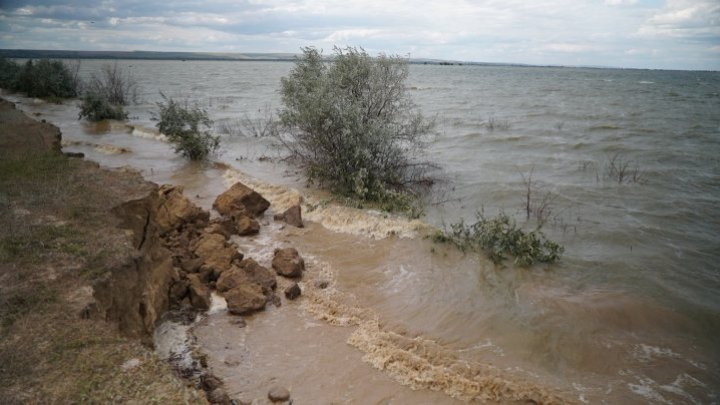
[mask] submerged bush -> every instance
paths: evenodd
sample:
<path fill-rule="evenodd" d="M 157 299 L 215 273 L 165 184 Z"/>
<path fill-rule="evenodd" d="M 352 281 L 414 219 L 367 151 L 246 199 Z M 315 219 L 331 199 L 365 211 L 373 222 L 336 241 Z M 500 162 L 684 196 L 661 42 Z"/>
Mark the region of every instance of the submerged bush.
<path fill-rule="evenodd" d="M 494 218 L 486 218 L 482 213 L 478 213 L 476 222 L 472 224 L 466 224 L 463 220 L 452 225 L 450 231 L 440 232 L 433 237 L 436 242 L 450 242 L 463 250 L 482 250 L 488 253 L 491 260 L 496 264 L 500 264 L 507 259 L 509 255 L 514 257 L 514 263 L 523 266 L 529 266 L 535 263 L 552 263 L 559 260 L 564 250 L 563 246 L 547 239 L 543 233 L 538 230 L 527 232 L 518 227 L 515 221 L 503 213 Z"/>
<path fill-rule="evenodd" d="M 91 121 L 100 121 L 106 119 L 123 120 L 127 119 L 127 115 L 122 105 L 112 105 L 106 97 L 98 93 L 88 92 L 83 97 L 78 119 L 85 118 Z"/>
<path fill-rule="evenodd" d="M 219 148 L 219 137 L 211 135 L 208 131 L 212 124 L 206 111 L 196 106 L 190 107 L 186 104 L 182 106 L 172 99 L 162 95 L 164 102 L 158 102 L 159 112 L 155 119 L 159 122 L 156 125 L 160 132 L 166 135 L 175 148 L 175 152 L 194 160 L 204 160 Z"/>
<path fill-rule="evenodd" d="M 120 68 L 117 63 L 103 65 L 100 76 L 92 75 L 90 80 L 86 85 L 86 91 L 96 93 L 107 99 L 110 104 L 124 106 L 136 101 L 137 97 L 137 82 L 133 76 L 129 73 Z"/>
<path fill-rule="evenodd" d="M 79 81 L 77 72 L 78 68 L 73 72 L 65 63 L 55 60 L 42 59 L 37 61 L 29 60 L 21 67 L 17 71 L 10 87 L 11 90 L 25 93 L 30 97 L 55 98 L 55 99 L 76 97 L 78 93 Z"/>
<path fill-rule="evenodd" d="M 313 48 L 305 48 L 289 75 L 281 80 L 281 91 L 284 108 L 280 110 L 279 117 L 283 132 L 279 138 L 290 154 L 293 161 L 301 167 L 310 181 L 315 181 L 340 195 L 366 201 L 379 203 L 382 208 L 409 209 L 419 192 L 429 189 L 435 180 L 427 174 L 435 166 L 418 160 L 425 148 L 425 140 L 434 124 L 424 119 L 406 93 L 405 81 L 408 75 L 408 60 L 395 56 L 370 57 L 364 50 L 349 47 L 343 50 L 336 47 L 334 58 L 329 62 L 324 62 L 320 52 Z"/>
<path fill-rule="evenodd" d="M 122 120 L 127 119 L 127 114 L 122 107 L 136 100 L 137 85 L 135 80 L 130 74 L 126 73 L 115 63 L 114 65 L 105 64 L 102 68 L 102 74 L 99 76 L 93 75 L 90 80 L 85 86 L 85 93 L 83 97 L 79 119 L 84 117 L 91 121 L 99 121 L 105 119 L 109 119 Z"/>

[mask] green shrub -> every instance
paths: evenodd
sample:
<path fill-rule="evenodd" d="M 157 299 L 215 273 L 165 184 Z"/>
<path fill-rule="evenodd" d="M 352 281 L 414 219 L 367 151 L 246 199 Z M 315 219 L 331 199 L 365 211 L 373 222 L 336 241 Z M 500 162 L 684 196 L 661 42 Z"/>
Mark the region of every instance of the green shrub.
<path fill-rule="evenodd" d="M 91 121 L 99 121 L 104 119 L 127 120 L 127 114 L 124 110 L 123 106 L 128 104 L 136 99 L 137 85 L 135 80 L 130 74 L 126 73 L 115 63 L 114 65 L 105 64 L 102 68 L 102 74 L 99 76 L 93 75 L 90 80 L 85 86 L 85 92 L 78 119 L 80 119 L 84 117 Z"/>
<path fill-rule="evenodd" d="M 335 47 L 334 58 L 329 62 L 324 62 L 320 52 L 313 48 L 304 48 L 303 53 L 288 76 L 281 80 L 281 91 L 284 108 L 279 111 L 279 119 L 283 130 L 278 138 L 288 150 L 293 161 L 301 167 L 309 180 L 314 181 L 340 195 L 370 202 L 377 202 L 382 207 L 410 208 L 418 193 L 428 190 L 435 180 L 427 174 L 435 166 L 419 160 L 426 145 L 425 140 L 434 124 L 424 119 L 406 93 L 405 81 L 408 75 L 408 65 L 405 59 L 395 56 L 370 57 L 364 50 L 349 47 L 343 50 Z"/>
<path fill-rule="evenodd" d="M 196 106 L 190 108 L 187 103 L 183 106 L 161 94 L 164 101 L 158 102 L 159 112 L 155 118 L 158 122 L 156 125 L 160 132 L 166 135 L 175 148 L 175 152 L 194 160 L 204 160 L 219 148 L 219 137 L 211 135 L 207 130 L 211 127 L 212 123 L 206 111 Z"/>
<path fill-rule="evenodd" d="M 127 119 L 127 115 L 122 105 L 115 105 L 111 104 L 107 97 L 103 94 L 92 92 L 87 92 L 83 97 L 78 119 L 85 118 L 91 121 L 100 121 L 106 119 L 123 120 Z"/>
<path fill-rule="evenodd" d="M 54 60 L 42 59 L 37 61 L 29 60 L 23 66 L 19 68 L 12 83 L 11 90 L 25 93 L 30 97 L 52 98 L 57 99 L 77 97 L 79 82 L 77 71 L 73 72 L 67 65 L 60 61 Z"/>
<path fill-rule="evenodd" d="M 494 218 L 486 218 L 482 213 L 478 213 L 476 222 L 472 224 L 466 224 L 463 220 L 452 225 L 450 231 L 440 232 L 433 236 L 434 242 L 452 243 L 463 250 L 482 250 L 487 252 L 491 260 L 496 264 L 501 264 L 509 255 L 514 257 L 514 263 L 523 266 L 529 266 L 535 263 L 552 263 L 559 260 L 564 250 L 563 246 L 547 239 L 539 229 L 527 233 L 517 226 L 516 222 L 503 213 Z"/>
<path fill-rule="evenodd" d="M 15 81 L 20 68 L 18 64 L 12 60 L 4 58 L 0 58 L 0 87 L 7 89 L 13 89 L 15 86 Z"/>
<path fill-rule="evenodd" d="M 137 97 L 137 82 L 133 76 L 129 73 L 120 68 L 117 63 L 103 65 L 99 76 L 93 74 L 85 87 L 87 92 L 92 92 L 102 96 L 111 104 L 124 106 L 136 101 Z"/>

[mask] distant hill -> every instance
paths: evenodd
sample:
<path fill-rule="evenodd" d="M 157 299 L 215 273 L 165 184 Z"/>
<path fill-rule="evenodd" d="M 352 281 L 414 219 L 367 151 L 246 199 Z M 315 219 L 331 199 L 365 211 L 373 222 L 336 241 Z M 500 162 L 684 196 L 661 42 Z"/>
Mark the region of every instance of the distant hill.
<path fill-rule="evenodd" d="M 211 53 L 189 52 L 165 52 L 143 51 L 85 51 L 63 50 L 41 50 L 19 49 L 0 49 L 0 57 L 13 58 L 28 58 L 32 59 L 39 58 L 66 59 L 141 59 L 164 60 L 222 60 L 231 61 L 236 60 L 240 61 L 259 60 L 269 61 L 284 60 L 293 60 L 295 55 L 288 53 Z"/>
<path fill-rule="evenodd" d="M 9 58 L 36 59 L 42 58 L 55 59 L 131 59 L 154 60 L 223 61 L 293 61 L 298 54 L 286 53 L 231 53 L 209 52 L 167 52 L 145 51 L 91 51 L 57 50 L 6 49 L 0 49 L 0 57 Z M 412 64 L 444 65 L 503 66 L 529 66 L 531 65 L 473 62 L 451 61 L 436 59 L 424 59 L 412 58 L 408 61 Z"/>

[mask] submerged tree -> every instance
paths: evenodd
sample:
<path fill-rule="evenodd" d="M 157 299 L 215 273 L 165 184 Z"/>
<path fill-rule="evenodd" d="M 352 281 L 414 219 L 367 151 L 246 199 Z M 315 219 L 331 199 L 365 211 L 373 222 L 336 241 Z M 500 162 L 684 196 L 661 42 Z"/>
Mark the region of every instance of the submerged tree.
<path fill-rule="evenodd" d="M 187 102 L 183 105 L 161 94 L 163 101 L 157 103 L 159 111 L 155 118 L 158 122 L 156 125 L 160 132 L 166 135 L 175 148 L 175 152 L 193 160 L 204 160 L 219 148 L 219 137 L 211 135 L 208 131 L 212 124 L 206 111 L 196 106 L 190 107 Z"/>
<path fill-rule="evenodd" d="M 281 90 L 284 107 L 278 114 L 283 131 L 280 138 L 294 160 L 304 171 L 309 180 L 315 181 L 341 195 L 378 203 L 387 208 L 408 208 L 420 191 L 428 189 L 435 181 L 428 173 L 435 166 L 420 160 L 433 124 L 420 114 L 406 92 L 405 82 L 408 75 L 407 59 L 396 56 L 369 56 L 364 50 L 350 47 L 343 49 L 335 47 L 333 59 L 324 62 L 321 52 L 313 48 L 305 48 L 289 75 L 281 80 Z"/>

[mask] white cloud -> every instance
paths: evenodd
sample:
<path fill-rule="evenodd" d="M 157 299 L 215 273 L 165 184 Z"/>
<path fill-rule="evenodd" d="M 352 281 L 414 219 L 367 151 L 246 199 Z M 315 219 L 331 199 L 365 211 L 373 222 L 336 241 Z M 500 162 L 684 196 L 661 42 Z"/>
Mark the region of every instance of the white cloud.
<path fill-rule="evenodd" d="M 402 0 L 350 0 L 329 2 L 324 0 L 209 0 L 204 2 L 152 0 L 119 1 L 104 0 L 89 8 L 81 0 L 13 0 L 18 6 L 10 10 L 0 9 L 0 33 L 13 32 L 14 40 L 0 39 L 0 47 L 55 48 L 76 49 L 82 41 L 94 43 L 85 49 L 130 49 L 208 51 L 220 50 L 297 52 L 301 46 L 313 45 L 328 50 L 334 45 L 359 45 L 370 51 L 401 54 L 412 53 L 413 57 L 540 64 L 566 64 L 677 68 L 699 66 L 720 68 L 716 51 L 709 49 L 719 43 L 720 0 L 667 0 L 663 3 L 634 0 L 545 0 L 539 3 L 520 0 L 448 0 L 441 2 Z M 41 24 L 43 17 L 56 23 Z"/>
<path fill-rule="evenodd" d="M 663 8 L 654 13 L 638 30 L 639 35 L 647 37 L 671 37 L 691 39 L 707 39 L 720 41 L 720 3 L 716 0 L 667 0 Z"/>
<path fill-rule="evenodd" d="M 638 3 L 638 0 L 605 0 L 605 4 L 608 5 L 614 6 L 625 5 L 633 5 Z"/>

